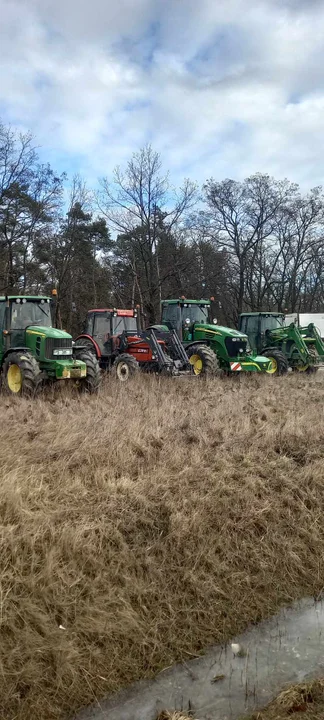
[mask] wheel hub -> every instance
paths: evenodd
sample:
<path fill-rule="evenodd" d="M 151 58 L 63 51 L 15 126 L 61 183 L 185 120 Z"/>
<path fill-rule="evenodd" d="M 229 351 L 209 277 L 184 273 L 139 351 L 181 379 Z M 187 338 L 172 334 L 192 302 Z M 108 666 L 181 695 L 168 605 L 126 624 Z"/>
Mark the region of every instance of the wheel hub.
<path fill-rule="evenodd" d="M 19 393 L 22 388 L 22 374 L 20 369 L 18 365 L 12 364 L 9 368 L 7 374 L 7 380 L 8 386 L 10 391 L 14 393 Z"/>
<path fill-rule="evenodd" d="M 197 375 L 201 374 L 203 367 L 203 365 L 202 360 L 198 354 L 194 354 L 189 358 L 189 362 L 193 367 L 194 374 Z"/>
<path fill-rule="evenodd" d="M 273 374 L 277 372 L 277 368 L 278 368 L 276 359 L 272 357 L 270 358 L 269 358 L 271 362 L 271 367 L 267 370 L 265 371 L 269 374 Z"/>
<path fill-rule="evenodd" d="M 129 368 L 127 364 L 125 363 L 119 363 L 117 369 L 117 374 L 118 378 L 122 381 L 126 381 L 128 379 L 129 375 Z"/>

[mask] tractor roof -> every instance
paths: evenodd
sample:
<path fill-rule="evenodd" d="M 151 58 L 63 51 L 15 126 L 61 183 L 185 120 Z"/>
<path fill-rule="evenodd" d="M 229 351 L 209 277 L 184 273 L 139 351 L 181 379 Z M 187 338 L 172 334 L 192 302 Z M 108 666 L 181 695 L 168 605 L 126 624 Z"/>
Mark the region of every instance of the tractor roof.
<path fill-rule="evenodd" d="M 95 313 L 111 313 L 116 312 L 117 316 L 126 317 L 134 317 L 135 313 L 135 309 L 129 310 L 113 308 L 101 308 L 99 309 L 92 309 L 88 311 L 88 314 Z"/>
<path fill-rule="evenodd" d="M 206 299 L 200 299 L 200 300 L 181 297 L 181 298 L 176 299 L 172 299 L 162 300 L 162 304 L 186 304 L 209 305 L 211 304 L 211 301 Z"/>
<path fill-rule="evenodd" d="M 40 300 L 48 300 L 52 299 L 48 296 L 42 295 L 31 296 L 27 295 L 15 294 L 17 295 L 1 296 L 0 297 L 0 301 L 13 300 L 19 299 L 23 299 L 35 301 Z"/>
<path fill-rule="evenodd" d="M 259 312 L 251 312 L 241 313 L 240 316 L 261 316 L 273 316 L 277 317 L 280 316 L 284 316 L 284 313 L 277 311 L 261 311 Z"/>

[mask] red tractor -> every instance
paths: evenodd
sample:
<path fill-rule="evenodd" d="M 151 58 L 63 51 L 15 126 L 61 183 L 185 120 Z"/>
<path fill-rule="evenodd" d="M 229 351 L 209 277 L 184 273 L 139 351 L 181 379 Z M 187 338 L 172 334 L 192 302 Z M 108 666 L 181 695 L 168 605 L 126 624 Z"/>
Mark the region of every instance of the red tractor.
<path fill-rule="evenodd" d="M 136 374 L 139 369 L 150 372 L 178 375 L 182 371 L 190 372 L 188 358 L 175 330 L 165 332 L 165 328 L 159 329 L 157 338 L 157 330 L 152 328 L 142 331 L 139 325 L 139 319 L 136 309 L 129 310 L 115 309 L 94 309 L 88 311 L 84 332 L 76 338 L 75 344 L 93 352 L 96 356 L 102 369 L 107 370 L 114 369 L 119 379 L 123 381 Z"/>

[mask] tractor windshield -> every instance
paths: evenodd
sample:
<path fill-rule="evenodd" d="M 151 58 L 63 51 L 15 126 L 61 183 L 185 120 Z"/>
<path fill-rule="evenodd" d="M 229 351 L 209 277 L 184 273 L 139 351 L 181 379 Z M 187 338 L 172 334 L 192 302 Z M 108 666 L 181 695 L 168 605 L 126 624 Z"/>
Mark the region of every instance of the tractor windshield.
<path fill-rule="evenodd" d="M 128 332 L 132 332 L 137 333 L 137 321 L 136 317 L 124 316 L 118 316 L 113 318 L 113 334 L 118 335 L 125 331 Z"/>
<path fill-rule="evenodd" d="M 52 327 L 51 306 L 49 300 L 39 300 L 35 301 L 17 298 L 16 301 L 12 301 L 11 312 L 11 328 L 14 330 L 21 330 L 30 325 Z"/>
<path fill-rule="evenodd" d="M 274 330 L 280 328 L 284 325 L 284 317 L 281 315 L 272 315 L 268 314 L 270 315 L 265 315 L 261 316 L 261 332 L 263 332 L 267 330 Z"/>
<path fill-rule="evenodd" d="M 191 323 L 197 323 L 208 324 L 208 314 L 209 306 L 203 305 L 195 305 L 197 304 L 191 305 L 186 303 L 181 307 L 182 315 L 182 323 L 185 323 L 188 318 Z"/>

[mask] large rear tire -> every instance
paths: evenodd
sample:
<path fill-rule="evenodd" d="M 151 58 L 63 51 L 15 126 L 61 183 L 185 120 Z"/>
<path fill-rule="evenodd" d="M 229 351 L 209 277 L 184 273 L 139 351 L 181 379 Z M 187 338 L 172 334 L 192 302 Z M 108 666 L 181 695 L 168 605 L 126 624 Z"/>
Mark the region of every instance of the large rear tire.
<path fill-rule="evenodd" d="M 13 395 L 18 395 L 35 396 L 40 387 L 42 375 L 38 364 L 35 358 L 28 352 L 18 351 L 12 353 L 5 359 L 2 371 L 2 383 L 5 391 Z"/>
<path fill-rule="evenodd" d="M 81 350 L 76 352 L 76 359 L 82 361 L 86 364 L 87 372 L 86 377 L 81 379 L 78 383 L 78 387 L 80 390 L 80 392 L 91 394 L 98 392 L 101 384 L 101 373 L 99 363 L 96 357 L 93 352 L 88 350 Z"/>
<path fill-rule="evenodd" d="M 270 348 L 265 348 L 262 352 L 263 355 L 271 360 L 271 366 L 270 370 L 266 370 L 266 374 L 277 375 L 283 375 L 287 373 L 289 367 L 287 358 L 281 351 L 276 348 Z"/>
<path fill-rule="evenodd" d="M 139 364 L 135 357 L 131 355 L 126 353 L 121 353 L 116 359 L 113 366 L 113 370 L 115 375 L 119 381 L 124 382 L 137 375 L 140 369 Z"/>
<path fill-rule="evenodd" d="M 197 376 L 209 377 L 214 376 L 219 373 L 219 363 L 216 354 L 206 345 L 196 345 L 188 348 L 187 353 L 191 367 L 192 365 L 193 373 Z"/>

